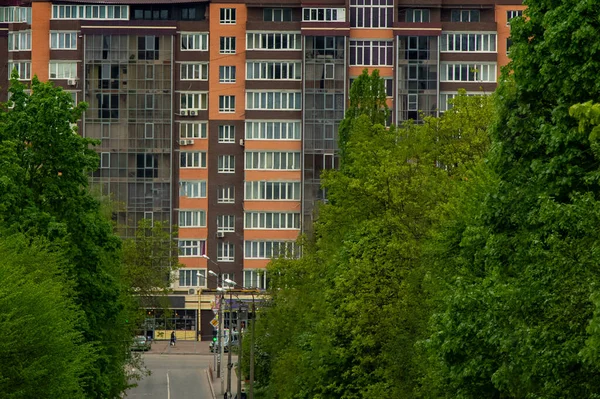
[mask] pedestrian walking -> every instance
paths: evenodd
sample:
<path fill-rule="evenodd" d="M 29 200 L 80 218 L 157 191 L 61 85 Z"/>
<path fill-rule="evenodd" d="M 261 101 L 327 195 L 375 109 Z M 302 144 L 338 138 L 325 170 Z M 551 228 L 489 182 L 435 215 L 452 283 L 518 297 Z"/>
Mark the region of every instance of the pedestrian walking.
<path fill-rule="evenodd" d="M 171 346 L 175 346 L 176 342 L 176 338 L 175 331 L 172 331 L 170 340 L 170 344 Z"/>

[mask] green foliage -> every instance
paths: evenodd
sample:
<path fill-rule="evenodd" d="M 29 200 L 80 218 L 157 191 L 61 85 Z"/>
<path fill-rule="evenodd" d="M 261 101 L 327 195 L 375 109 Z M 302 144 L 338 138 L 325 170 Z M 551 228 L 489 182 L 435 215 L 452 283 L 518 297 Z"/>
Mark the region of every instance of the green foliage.
<path fill-rule="evenodd" d="M 25 93 L 25 86 L 18 82 L 13 73 L 10 90 L 11 96 L 9 105 L 13 107 L 0 114 L 0 154 L 7 156 L 0 161 L 7 168 L 0 168 L 0 185 L 6 190 L 1 192 L 0 224 L 7 232 L 21 232 L 31 239 L 42 237 L 60 248 L 66 263 L 64 273 L 72 284 L 74 301 L 85 316 L 77 320 L 86 344 L 91 346 L 95 353 L 84 375 L 85 396 L 89 398 L 117 398 L 128 384 L 123 366 L 130 356 L 128 350 L 131 332 L 124 321 L 132 305 L 121 277 L 120 239 L 113 234 L 111 223 L 101 215 L 99 204 L 87 191 L 88 174 L 98 166 L 98 156 L 89 146 L 95 143 L 79 136 L 70 126 L 78 120 L 85 108 L 84 102 L 74 107 L 70 95 L 49 83 L 41 83 L 35 77 L 31 84 L 31 94 Z"/>
<path fill-rule="evenodd" d="M 428 350 L 430 368 L 424 383 L 424 396 L 444 398 L 600 398 L 598 366 L 597 310 L 598 284 L 600 204 L 598 200 L 598 153 L 597 141 L 598 107 L 588 101 L 596 98 L 600 81 L 593 71 L 600 67 L 597 55 L 597 2 L 547 1 L 529 0 L 525 18 L 511 21 L 512 61 L 504 71 L 497 92 L 497 118 L 491 130 L 492 150 L 488 165 L 447 208 L 443 224 L 431 249 L 437 305 L 431 325 L 432 334 L 423 344 Z"/>
<path fill-rule="evenodd" d="M 270 266 L 272 303 L 261 314 L 257 327 L 257 398 L 365 398 L 382 397 L 405 398 L 417 397 L 424 369 L 422 353 L 415 343 L 426 336 L 431 305 L 424 282 L 429 268 L 422 256 L 423 246 L 450 194 L 463 184 L 472 169 L 480 164 L 488 145 L 486 126 L 491 120 L 491 105 L 488 97 L 467 97 L 464 93 L 455 100 L 455 107 L 440 118 L 427 118 L 423 125 L 408 124 L 401 128 L 386 129 L 376 120 L 387 112 L 381 108 L 378 118 L 361 113 L 345 121 L 351 128 L 345 142 L 344 167 L 323 175 L 323 185 L 328 194 L 328 203 L 320 207 L 313 240 L 303 244 L 303 258 L 296 260 L 276 259 Z"/>
<path fill-rule="evenodd" d="M 2 235 L 0 239 L 0 328 L 4 334 L 0 344 L 0 388 L 3 398 L 19 399 L 34 398 L 85 398 L 82 387 L 84 371 L 96 359 L 92 348 L 83 342 L 83 337 L 75 328 L 82 316 L 70 298 L 71 288 L 62 274 L 65 263 L 59 251 L 37 241 L 31 242 L 21 235 L 6 236 Z"/>

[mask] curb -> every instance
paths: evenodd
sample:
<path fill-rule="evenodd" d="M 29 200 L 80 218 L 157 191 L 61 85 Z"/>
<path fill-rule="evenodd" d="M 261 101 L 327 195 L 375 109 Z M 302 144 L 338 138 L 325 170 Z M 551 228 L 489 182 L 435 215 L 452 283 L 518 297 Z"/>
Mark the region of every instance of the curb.
<path fill-rule="evenodd" d="M 212 396 L 213 399 L 216 399 L 215 392 L 214 394 L 214 389 L 212 383 L 212 382 L 209 375 L 208 369 L 205 369 L 205 371 L 209 385 Z"/>

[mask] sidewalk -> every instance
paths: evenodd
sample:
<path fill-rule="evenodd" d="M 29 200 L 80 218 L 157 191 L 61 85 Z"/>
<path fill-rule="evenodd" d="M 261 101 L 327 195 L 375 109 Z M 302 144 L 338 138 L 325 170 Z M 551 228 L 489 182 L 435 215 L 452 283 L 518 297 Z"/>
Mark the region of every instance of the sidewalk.
<path fill-rule="evenodd" d="M 221 379 L 216 377 L 217 373 L 213 368 L 214 364 L 212 362 L 207 369 L 207 375 L 208 379 L 211 384 L 211 388 L 213 395 L 213 399 L 221 399 L 226 398 L 225 393 L 227 389 L 227 365 L 228 357 L 226 352 L 223 359 Z M 232 355 L 231 382 L 231 398 L 236 398 L 237 392 L 237 386 L 238 380 L 236 371 L 237 361 L 237 355 Z M 242 388 L 244 385 L 242 382 Z"/>
<path fill-rule="evenodd" d="M 209 341 L 177 341 L 175 346 L 170 346 L 170 341 L 166 340 L 157 340 L 152 342 L 151 349 L 146 352 L 148 354 L 170 354 L 193 355 L 210 355 L 211 353 L 209 349 Z"/>

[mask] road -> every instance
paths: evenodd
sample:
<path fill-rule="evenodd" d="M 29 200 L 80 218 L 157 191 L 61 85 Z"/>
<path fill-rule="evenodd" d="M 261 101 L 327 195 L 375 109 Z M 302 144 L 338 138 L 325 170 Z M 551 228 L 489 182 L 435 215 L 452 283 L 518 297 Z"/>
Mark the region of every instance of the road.
<path fill-rule="evenodd" d="M 151 375 L 138 382 L 138 387 L 128 390 L 126 399 L 146 399 L 150 398 L 163 399 L 213 399 L 206 373 L 207 366 L 213 359 L 213 355 L 180 355 L 146 354 L 143 356 L 145 365 L 152 371 Z"/>

